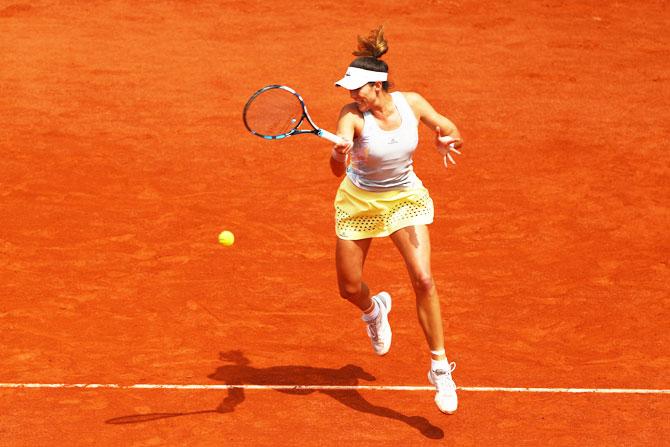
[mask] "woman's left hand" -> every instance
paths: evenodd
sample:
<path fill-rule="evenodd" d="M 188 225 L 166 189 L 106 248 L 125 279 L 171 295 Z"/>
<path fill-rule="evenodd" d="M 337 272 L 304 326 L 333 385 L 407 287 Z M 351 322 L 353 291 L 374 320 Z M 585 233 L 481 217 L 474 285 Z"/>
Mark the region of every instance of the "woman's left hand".
<path fill-rule="evenodd" d="M 439 153 L 443 155 L 443 159 L 445 167 L 448 167 L 448 163 L 456 164 L 452 154 L 454 153 L 459 155 L 462 153 L 458 150 L 462 147 L 462 140 L 453 137 L 448 135 L 445 136 L 441 135 L 440 127 L 439 126 L 435 128 L 436 134 L 436 146 Z"/>

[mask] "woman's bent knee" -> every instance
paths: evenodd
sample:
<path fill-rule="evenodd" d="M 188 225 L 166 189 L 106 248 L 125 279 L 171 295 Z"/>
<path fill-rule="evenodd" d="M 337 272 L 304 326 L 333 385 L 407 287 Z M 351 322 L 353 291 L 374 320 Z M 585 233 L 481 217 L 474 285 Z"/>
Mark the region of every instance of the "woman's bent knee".
<path fill-rule="evenodd" d="M 339 293 L 341 297 L 349 301 L 354 300 L 360 296 L 362 289 L 360 285 L 346 284 L 339 284 Z"/>

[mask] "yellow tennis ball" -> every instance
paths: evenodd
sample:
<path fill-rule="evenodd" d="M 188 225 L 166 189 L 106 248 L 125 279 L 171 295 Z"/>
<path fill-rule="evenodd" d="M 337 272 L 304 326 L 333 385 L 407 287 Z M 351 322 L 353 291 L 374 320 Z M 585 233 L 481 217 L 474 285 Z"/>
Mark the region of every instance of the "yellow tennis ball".
<path fill-rule="evenodd" d="M 233 233 L 227 230 L 225 230 L 220 233 L 218 237 L 219 243 L 225 246 L 229 246 L 233 245 L 235 238 Z"/>

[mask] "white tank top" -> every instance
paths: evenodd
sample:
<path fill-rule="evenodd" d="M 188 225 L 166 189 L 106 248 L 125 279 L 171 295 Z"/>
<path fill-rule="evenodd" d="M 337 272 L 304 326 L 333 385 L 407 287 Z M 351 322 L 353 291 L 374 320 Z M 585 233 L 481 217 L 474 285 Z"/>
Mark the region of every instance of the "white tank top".
<path fill-rule="evenodd" d="M 393 92 L 391 95 L 393 102 L 401 117 L 401 123 L 399 127 L 391 131 L 382 130 L 373 116 L 369 111 L 363 112 L 364 126 L 361 135 L 355 139 L 351 154 L 351 162 L 347 169 L 347 176 L 355 185 L 362 189 L 372 191 L 385 191 L 389 190 L 413 188 L 421 186 L 421 182 L 413 171 L 413 154 L 418 144 L 418 122 L 409 104 L 401 92 Z"/>

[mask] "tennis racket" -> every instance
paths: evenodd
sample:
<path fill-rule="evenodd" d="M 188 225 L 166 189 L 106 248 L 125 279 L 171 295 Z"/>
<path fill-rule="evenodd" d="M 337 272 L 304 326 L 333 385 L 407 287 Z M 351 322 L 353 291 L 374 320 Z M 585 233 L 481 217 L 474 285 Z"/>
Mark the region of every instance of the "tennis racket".
<path fill-rule="evenodd" d="M 306 105 L 302 97 L 296 91 L 289 87 L 281 85 L 268 85 L 255 92 L 246 103 L 243 113 L 243 120 L 246 127 L 252 134 L 268 140 L 277 140 L 300 134 L 313 134 L 336 144 L 345 142 L 342 138 L 317 126 L 309 115 Z M 300 128 L 305 121 L 311 128 Z"/>

